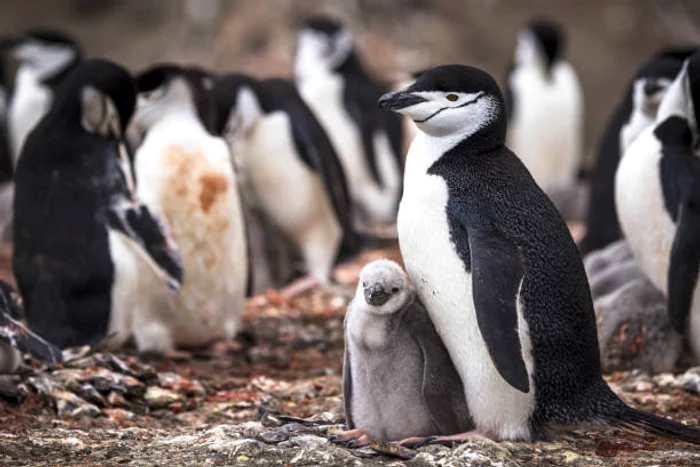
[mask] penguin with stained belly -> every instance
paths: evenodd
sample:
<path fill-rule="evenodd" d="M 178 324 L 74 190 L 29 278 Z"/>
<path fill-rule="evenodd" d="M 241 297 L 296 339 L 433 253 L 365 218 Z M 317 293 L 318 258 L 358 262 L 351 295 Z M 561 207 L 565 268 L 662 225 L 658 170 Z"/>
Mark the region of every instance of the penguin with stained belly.
<path fill-rule="evenodd" d="M 496 439 L 532 440 L 560 427 L 592 422 L 637 426 L 655 433 L 700 443 L 700 430 L 630 408 L 617 397 L 602 378 L 595 317 L 586 275 L 577 249 L 564 221 L 517 156 L 505 146 L 506 120 L 502 95 L 494 79 L 480 69 L 459 65 L 446 65 L 424 72 L 415 83 L 403 91 L 382 96 L 378 105 L 414 119 L 420 131 L 410 148 L 406 161 L 405 186 L 398 217 L 399 244 L 407 272 L 463 382 L 468 407 L 478 432 Z"/>
<path fill-rule="evenodd" d="M 698 208 L 700 201 L 700 160 L 698 120 L 700 109 L 700 51 L 690 57 L 668 90 L 659 108 L 655 124 L 644 131 L 626 151 L 616 174 L 615 198 L 621 228 L 640 267 L 656 287 L 666 295 L 670 322 L 675 329 L 687 336 L 696 358 L 700 360 L 700 300 L 698 274 L 700 266 L 700 214 Z"/>
<path fill-rule="evenodd" d="M 233 155 L 251 186 L 255 198 L 265 213 L 285 235 L 289 236 L 301 253 L 308 272 L 320 283 L 327 284 L 331 279 L 332 268 L 336 262 L 348 259 L 357 254 L 363 245 L 362 239 L 355 229 L 352 218 L 353 208 L 348 192 L 344 171 L 336 153 L 326 133 L 300 97 L 292 82 L 281 79 L 268 79 L 260 81 L 244 75 L 228 75 L 217 82 L 214 93 L 219 109 L 218 129 L 233 148 Z"/>
<path fill-rule="evenodd" d="M 145 136 L 135 155 L 134 163 L 138 197 L 166 220 L 179 247 L 186 279 L 179 294 L 175 296 L 156 287 L 157 279 L 145 269 L 142 263 L 137 264 L 138 280 L 133 284 L 134 310 L 131 325 L 136 344 L 140 351 L 167 353 L 178 347 L 204 346 L 218 340 L 233 338 L 239 328 L 247 285 L 248 261 L 244 221 L 235 175 L 230 160 L 230 152 L 224 140 L 209 133 L 206 122 L 212 119 L 215 111 L 211 95 L 204 87 L 201 79 L 189 70 L 176 65 L 164 64 L 155 66 L 137 75 L 138 102 L 131 130 Z"/>
<path fill-rule="evenodd" d="M 560 26 L 546 19 L 538 19 L 531 22 L 520 34 L 511 69 L 506 79 L 506 101 L 508 112 L 508 145 L 522 160 L 538 184 L 546 193 L 573 186 L 582 163 L 583 145 L 583 97 L 578 77 L 572 66 L 562 58 L 564 46 L 564 34 Z"/>
<path fill-rule="evenodd" d="M 23 300 L 28 323 L 31 329 L 59 347 L 97 344 L 108 335 L 125 331 L 117 325 L 130 310 L 123 300 L 123 282 L 134 277 L 123 266 L 122 257 L 127 254 L 142 256 L 159 278 L 158 288 L 177 290 L 182 282 L 182 271 L 176 246 L 168 234 L 167 227 L 145 206 L 134 198 L 130 161 L 124 140 L 125 132 L 135 106 L 136 92 L 132 76 L 120 66 L 106 60 L 89 60 L 79 64 L 58 89 L 53 107 L 26 139 L 15 173 L 13 271 Z"/>
<path fill-rule="evenodd" d="M 345 172 L 351 197 L 362 220 L 361 224 L 394 222 L 402 183 L 402 120 L 394 115 L 383 115 L 376 107 L 376 100 L 383 92 L 364 70 L 354 49 L 353 41 L 347 28 L 339 22 L 329 18 L 319 17 L 308 20 L 299 34 L 295 64 L 296 83 L 301 95 L 324 128 L 337 152 Z"/>
<path fill-rule="evenodd" d="M 654 123 L 658 107 L 668 87 L 682 67 L 684 60 L 663 54 L 658 54 L 641 67 L 610 120 L 601 141 L 596 164 L 591 177 L 591 190 L 586 233 L 579 245 L 579 249 L 583 255 L 596 250 L 601 249 L 621 238 L 621 234 L 615 206 L 615 174 L 621 157 L 629 146 L 643 130 Z"/>

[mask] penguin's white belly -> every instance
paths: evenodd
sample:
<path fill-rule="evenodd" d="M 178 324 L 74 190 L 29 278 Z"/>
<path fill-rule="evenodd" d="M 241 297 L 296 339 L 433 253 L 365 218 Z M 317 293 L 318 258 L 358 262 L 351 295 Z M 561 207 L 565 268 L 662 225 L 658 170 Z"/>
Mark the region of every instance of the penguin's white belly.
<path fill-rule="evenodd" d="M 214 340 L 233 337 L 237 331 L 244 300 L 247 272 L 247 256 L 243 217 L 234 174 L 230 163 L 228 149 L 223 141 L 207 137 L 185 144 L 154 141 L 150 145 L 148 138 L 136 155 L 137 195 L 166 222 L 179 249 L 184 269 L 184 282 L 179 294 L 170 293 L 145 263 L 139 260 L 138 288 L 140 296 L 132 322 L 135 336 L 140 349 L 164 351 L 175 345 L 188 346 L 206 345 Z"/>
<path fill-rule="evenodd" d="M 343 101 L 343 80 L 331 74 L 320 79 L 304 82 L 299 87 L 300 93 L 326 131 L 339 157 L 348 181 L 348 187 L 352 198 L 373 221 L 387 222 L 392 220 L 398 193 L 399 172 L 394 167 L 395 177 L 390 174 L 384 175 L 385 187 L 380 187 L 372 175 L 365 156 L 360 132 L 352 119 L 345 109 Z M 388 140 L 384 134 L 374 140 L 377 159 L 377 164 L 380 174 L 393 164 Z"/>
<path fill-rule="evenodd" d="M 513 119 L 508 129 L 508 146 L 519 156 L 540 186 L 546 191 L 554 187 L 565 187 L 573 183 L 582 158 L 582 130 L 583 114 L 581 94 L 577 79 L 572 69 L 562 64 L 555 66 L 551 82 L 543 80 L 540 71 L 528 69 L 517 69 L 511 77 L 511 84 L 516 98 Z"/>
<path fill-rule="evenodd" d="M 8 130 L 13 160 L 16 165 L 24 143 L 29 134 L 49 110 L 52 102 L 52 93 L 48 88 L 38 83 L 30 71 L 21 68 L 18 72 L 15 93 L 9 106 L 8 125 Z"/>
<path fill-rule="evenodd" d="M 665 207 L 660 173 L 661 147 L 653 132 L 654 128 L 649 127 L 633 142 L 623 157 L 617 170 L 615 186 L 617 211 L 620 224 L 631 250 L 640 267 L 655 286 L 665 294 L 668 294 L 668 275 L 671 253 L 676 227 Z M 696 354 L 700 359 L 700 282 L 695 289 L 692 304 L 689 331 L 690 342 Z"/>
<path fill-rule="evenodd" d="M 247 140 L 239 146 L 241 152 L 236 155 L 262 207 L 285 234 L 289 235 L 301 250 L 310 272 L 322 282 L 327 281 L 342 237 L 342 232 L 319 174 L 308 167 L 297 152 L 292 138 L 291 127 L 287 114 L 280 112 L 275 112 L 266 116 L 255 126 Z"/>
<path fill-rule="evenodd" d="M 448 351 L 463 382 L 468 406 L 477 427 L 504 439 L 530 439 L 528 420 L 535 404 L 534 383 L 531 376 L 531 391 L 525 394 L 513 388 L 501 377 L 493 364 L 478 326 L 473 299 L 471 274 L 467 272 L 451 241 L 446 212 L 449 188 L 441 177 L 427 174 L 427 166 L 420 166 L 425 161 L 437 158 L 415 153 L 421 151 L 425 143 L 424 135 L 420 134 L 412 145 L 407 158 L 404 193 L 400 207 L 398 221 L 399 243 L 407 271 L 415 287 Z M 529 351 L 530 341 L 524 320 L 520 318 L 520 327 L 523 353 L 530 376 L 534 365 Z"/>

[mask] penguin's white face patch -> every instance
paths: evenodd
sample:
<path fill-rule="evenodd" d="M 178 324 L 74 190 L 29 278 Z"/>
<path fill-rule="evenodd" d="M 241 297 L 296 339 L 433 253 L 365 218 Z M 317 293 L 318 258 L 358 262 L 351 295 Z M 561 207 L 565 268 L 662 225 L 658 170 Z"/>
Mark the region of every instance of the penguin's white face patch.
<path fill-rule="evenodd" d="M 520 33 L 514 56 L 514 61 L 516 65 L 521 66 L 536 63 L 541 53 L 540 51 L 540 47 L 533 33 L 527 30 Z"/>
<path fill-rule="evenodd" d="M 319 72 L 330 72 L 337 66 L 345 60 L 352 50 L 353 45 L 351 37 L 348 31 L 344 29 L 333 36 L 329 36 L 314 30 L 307 29 L 300 32 L 298 36 L 296 57 L 295 60 L 295 73 L 298 78 L 307 77 Z"/>
<path fill-rule="evenodd" d="M 669 78 L 640 78 L 635 81 L 633 89 L 633 112 L 642 112 L 646 117 L 654 119 L 658 111 L 659 106 L 665 94 L 672 82 Z"/>
<path fill-rule="evenodd" d="M 144 132 L 166 115 L 180 111 L 188 113 L 195 112 L 194 101 L 191 90 L 185 80 L 181 78 L 177 78 L 153 90 L 139 93 L 137 99 L 136 110 L 131 120 L 131 131 L 135 131 L 139 133 Z"/>
<path fill-rule="evenodd" d="M 496 103 L 492 97 L 483 92 L 470 93 L 456 92 L 430 91 L 409 93 L 424 100 L 413 105 L 397 110 L 397 112 L 411 118 L 422 132 L 434 136 L 459 135 L 465 137 L 475 133 L 481 128 L 489 124 L 496 115 Z"/>
<path fill-rule="evenodd" d="M 253 90 L 248 87 L 242 87 L 238 92 L 236 100 L 236 106 L 232 108 L 230 113 L 222 135 L 229 145 L 232 147 L 251 130 L 254 125 L 264 114 L 259 102 Z"/>
<path fill-rule="evenodd" d="M 27 42 L 16 47 L 12 52 L 15 57 L 34 69 L 42 79 L 48 77 L 62 69 L 75 58 L 76 51 L 69 47 L 64 45 L 52 44 L 44 44 L 36 42 Z"/>

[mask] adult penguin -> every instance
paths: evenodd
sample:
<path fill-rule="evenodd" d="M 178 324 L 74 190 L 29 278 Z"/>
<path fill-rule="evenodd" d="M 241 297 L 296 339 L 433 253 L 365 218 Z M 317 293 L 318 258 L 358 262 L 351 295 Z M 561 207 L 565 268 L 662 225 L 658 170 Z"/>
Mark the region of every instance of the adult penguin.
<path fill-rule="evenodd" d="M 413 85 L 398 93 L 385 94 L 378 102 L 381 107 L 413 118 L 421 132 L 414 141 L 407 156 L 405 186 L 398 219 L 399 242 L 406 269 L 463 382 L 469 410 L 478 431 L 496 439 L 532 440 L 559 426 L 595 422 L 637 426 L 661 434 L 700 443 L 700 431 L 629 407 L 616 396 L 602 378 L 594 310 L 585 271 L 579 254 L 563 219 L 516 155 L 505 146 L 506 120 L 502 95 L 493 77 L 481 70 L 469 66 L 447 65 L 424 72 Z"/>
<path fill-rule="evenodd" d="M 561 26 L 546 18 L 539 18 L 530 22 L 520 34 L 511 69 L 506 79 L 506 89 L 508 116 L 508 144 L 522 160 L 538 184 L 548 193 L 558 189 L 571 187 L 574 183 L 582 162 L 583 146 L 583 97 L 578 77 L 574 69 L 563 57 L 565 35 Z"/>
<path fill-rule="evenodd" d="M 669 50 L 655 55 L 639 69 L 609 121 L 600 143 L 596 164 L 591 176 L 591 190 L 587 221 L 586 234 L 579 244 L 579 249 L 583 255 L 602 248 L 621 238 L 621 234 L 615 206 L 615 175 L 620 159 L 630 145 L 643 130 L 654 123 L 659 105 L 668 87 L 680 70 L 684 59 L 672 55 Z"/>
<path fill-rule="evenodd" d="M 700 108 L 700 52 L 696 52 L 685 63 L 682 70 L 668 90 L 659 108 L 655 124 L 644 131 L 626 151 L 617 171 L 615 191 L 616 205 L 622 230 L 640 267 L 658 289 L 667 296 L 670 322 L 675 329 L 687 336 L 696 357 L 700 360 L 700 295 L 698 291 L 698 271 L 700 267 L 700 215 L 697 210 L 700 200 L 700 161 L 698 119 Z"/>
<path fill-rule="evenodd" d="M 281 79 L 258 80 L 244 75 L 228 75 L 217 82 L 214 92 L 218 107 L 219 124 L 217 129 L 223 133 L 233 150 L 234 156 L 250 184 L 257 202 L 266 214 L 294 243 L 301 253 L 309 273 L 320 283 L 329 283 L 333 265 L 356 255 L 363 246 L 363 240 L 353 225 L 353 207 L 348 192 L 345 175 L 337 154 L 324 130 L 299 95 L 292 82 Z"/>
<path fill-rule="evenodd" d="M 106 60 L 88 60 L 78 66 L 58 89 L 54 105 L 27 138 L 15 174 L 13 271 L 23 299 L 29 327 L 59 347 L 96 344 L 110 333 L 124 331 L 119 324 L 130 311 L 123 301 L 122 283 L 131 279 L 129 270 L 122 267 L 126 255 L 137 255 L 145 259 L 161 279 L 161 287 L 178 290 L 182 281 L 182 272 L 176 247 L 166 228 L 150 210 L 134 198 L 130 161 L 124 141 L 125 130 L 134 109 L 136 91 L 130 74 L 120 66 Z"/>
<path fill-rule="evenodd" d="M 355 50 L 350 33 L 344 25 L 338 21 L 327 17 L 316 17 L 308 20 L 299 33 L 295 63 L 296 82 L 301 95 L 325 129 L 339 156 L 348 181 L 350 193 L 365 223 L 394 222 L 402 182 L 402 122 L 394 115 L 380 113 L 376 107 L 376 99 L 383 93 L 380 87 L 365 71 Z"/>

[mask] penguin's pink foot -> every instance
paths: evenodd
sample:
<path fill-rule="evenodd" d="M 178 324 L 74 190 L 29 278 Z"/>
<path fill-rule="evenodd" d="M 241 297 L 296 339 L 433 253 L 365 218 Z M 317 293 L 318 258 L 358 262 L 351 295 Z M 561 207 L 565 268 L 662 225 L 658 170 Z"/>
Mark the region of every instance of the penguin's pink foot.
<path fill-rule="evenodd" d="M 498 440 L 489 434 L 479 430 L 472 430 L 467 432 L 453 435 L 445 436 L 410 437 L 398 442 L 399 445 L 415 449 L 432 444 L 441 444 L 451 446 L 456 442 L 464 441 L 479 437 L 486 438 L 496 441 Z"/>
<path fill-rule="evenodd" d="M 362 429 L 357 428 L 355 429 L 351 429 L 330 437 L 330 440 L 344 445 L 349 448 L 356 448 L 368 445 L 370 442 L 370 438 Z"/>
<path fill-rule="evenodd" d="M 283 299 L 290 300 L 319 285 L 319 281 L 315 277 L 311 276 L 308 276 L 301 278 L 294 281 L 282 288 L 279 292 L 279 294 Z"/>

